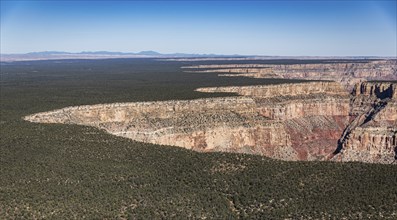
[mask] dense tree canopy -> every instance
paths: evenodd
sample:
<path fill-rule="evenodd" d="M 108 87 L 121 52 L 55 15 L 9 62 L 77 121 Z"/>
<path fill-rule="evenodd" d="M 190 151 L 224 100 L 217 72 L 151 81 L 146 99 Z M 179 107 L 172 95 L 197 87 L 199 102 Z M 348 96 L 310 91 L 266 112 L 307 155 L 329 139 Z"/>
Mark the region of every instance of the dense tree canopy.
<path fill-rule="evenodd" d="M 0 173 L 0 218 L 46 218 L 50 219 L 59 218 L 135 218 L 142 219 L 165 218 L 207 218 L 214 219 L 237 218 L 288 218 L 292 219 L 325 218 L 386 218 L 397 219 L 397 165 L 321 162 L 293 162 L 279 161 L 259 156 L 227 153 L 199 153 L 176 147 L 147 144 L 113 136 L 95 128 L 73 125 L 49 124 L 36 124 L 23 121 L 22 117 L 29 114 L 74 105 L 118 102 L 200 98 L 205 97 L 231 95 L 193 92 L 194 88 L 205 86 L 230 85 L 245 85 L 286 82 L 281 80 L 218 77 L 213 73 L 184 73 L 179 67 L 190 63 L 160 61 L 148 59 L 116 59 L 112 60 L 86 60 L 18 62 L 1 64 Z"/>

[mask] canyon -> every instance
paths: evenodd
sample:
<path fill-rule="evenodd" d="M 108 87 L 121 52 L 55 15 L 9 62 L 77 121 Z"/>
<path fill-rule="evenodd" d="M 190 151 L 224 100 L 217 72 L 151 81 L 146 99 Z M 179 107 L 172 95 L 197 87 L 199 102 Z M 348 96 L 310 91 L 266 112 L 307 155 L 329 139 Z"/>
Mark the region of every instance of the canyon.
<path fill-rule="evenodd" d="M 220 76 L 235 77 L 243 76 L 245 77 L 260 78 L 278 78 L 295 79 L 318 80 L 325 80 L 336 81 L 340 83 L 350 90 L 359 82 L 378 80 L 397 80 L 397 60 L 372 60 L 374 61 L 350 62 L 345 62 L 339 63 L 336 61 L 328 63 L 288 64 L 221 64 L 199 65 L 182 67 L 188 72 L 214 72 L 219 73 Z"/>
<path fill-rule="evenodd" d="M 394 163 L 397 152 L 397 83 L 392 81 L 388 82 L 357 82 L 350 91 L 342 82 L 320 81 L 299 82 L 273 85 L 243 86 L 209 87 L 195 89 L 198 91 L 208 93 L 221 92 L 234 93 L 239 96 L 185 100 L 102 104 L 70 107 L 24 116 L 25 120 L 38 123 L 56 123 L 86 125 L 102 129 L 111 134 L 153 144 L 177 146 L 201 152 L 212 152 L 216 151 L 255 154 L 283 160 L 311 160 L 356 161 L 374 163 Z"/>

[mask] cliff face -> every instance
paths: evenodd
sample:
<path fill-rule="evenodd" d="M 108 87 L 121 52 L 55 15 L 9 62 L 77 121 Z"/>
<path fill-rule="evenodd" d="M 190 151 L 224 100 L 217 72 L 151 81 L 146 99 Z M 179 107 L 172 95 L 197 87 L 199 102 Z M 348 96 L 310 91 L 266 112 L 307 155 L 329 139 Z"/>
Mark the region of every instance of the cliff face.
<path fill-rule="evenodd" d="M 112 134 L 150 143 L 178 146 L 199 151 L 223 151 L 259 154 L 275 158 L 287 160 L 317 159 L 333 151 L 338 138 L 335 134 L 340 133 L 343 128 L 343 120 L 340 125 L 334 121 L 333 117 L 347 117 L 349 101 L 347 93 L 337 83 L 310 82 L 312 83 L 290 84 L 271 86 L 204 88 L 199 91 L 235 91 L 246 96 L 240 97 L 216 98 L 185 101 L 122 103 L 71 107 L 27 116 L 25 119 L 33 122 L 78 124 L 94 126 L 105 130 Z M 300 132 L 292 132 L 299 126 Z M 315 143 L 322 143 L 321 147 Z"/>
<path fill-rule="evenodd" d="M 257 111 L 260 115 L 273 120 L 284 120 L 309 116 L 325 116 L 329 115 L 336 116 L 347 116 L 349 112 L 349 97 L 347 92 L 340 84 L 332 82 L 311 82 L 307 83 L 300 83 L 276 85 L 260 86 L 223 87 L 198 88 L 197 91 L 204 92 L 219 92 L 236 93 L 243 96 L 248 96 L 253 98 L 257 106 Z"/>
<path fill-rule="evenodd" d="M 324 80 L 329 80 L 336 81 L 342 84 L 347 88 L 351 89 L 356 83 L 369 80 L 397 80 L 397 60 L 380 60 L 378 61 L 372 61 L 364 63 L 343 63 L 321 64 L 293 64 L 275 65 L 253 64 L 243 64 L 209 65 L 204 65 L 184 67 L 187 71 L 192 70 L 202 72 L 217 72 L 222 73 L 221 76 L 243 76 L 257 78 L 276 78 L 299 79 Z"/>
<path fill-rule="evenodd" d="M 177 146 L 202 152 L 219 151 L 258 154 L 284 160 L 325 160 L 330 157 L 334 160 L 373 162 L 387 163 L 394 159 L 396 147 L 397 118 L 396 83 L 360 83 L 350 94 L 337 82 L 308 82 L 306 83 L 257 86 L 200 88 L 200 92 L 233 92 L 242 96 L 238 97 L 214 98 L 180 101 L 121 103 L 70 107 L 26 116 L 24 120 L 43 123 L 60 123 L 88 125 L 103 129 L 112 134 L 150 143 Z"/>
<path fill-rule="evenodd" d="M 364 83 L 356 84 L 354 87 L 352 94 L 355 96 L 361 96 L 359 95 L 365 96 L 369 98 L 382 99 L 386 98 L 397 99 L 397 84 L 395 83 L 381 82 L 362 82 Z"/>
<path fill-rule="evenodd" d="M 346 96 L 347 92 L 340 84 L 332 82 L 309 82 L 305 83 L 295 83 L 275 85 L 257 86 L 241 86 L 221 87 L 198 88 L 197 91 L 204 92 L 221 92 L 236 93 L 243 96 L 258 97 L 263 98 L 282 97 L 286 97 L 290 96 L 292 97 L 300 95 L 313 95 L 320 94 L 333 95 L 337 95 Z"/>
<path fill-rule="evenodd" d="M 339 147 L 342 152 L 339 156 L 342 160 L 354 161 L 377 162 L 390 162 L 397 154 L 397 144 L 396 140 L 397 132 L 397 83 L 379 82 L 365 82 L 355 86 L 352 93 L 351 110 L 351 114 L 354 119 L 346 129 L 340 140 Z"/>
<path fill-rule="evenodd" d="M 397 131 L 396 127 L 392 128 L 382 127 L 357 127 L 354 131 L 353 130 L 344 144 L 344 148 L 345 150 L 342 154 L 337 156 L 344 161 L 356 161 L 367 162 L 384 163 L 388 163 L 392 162 L 396 154 L 397 138 Z"/>

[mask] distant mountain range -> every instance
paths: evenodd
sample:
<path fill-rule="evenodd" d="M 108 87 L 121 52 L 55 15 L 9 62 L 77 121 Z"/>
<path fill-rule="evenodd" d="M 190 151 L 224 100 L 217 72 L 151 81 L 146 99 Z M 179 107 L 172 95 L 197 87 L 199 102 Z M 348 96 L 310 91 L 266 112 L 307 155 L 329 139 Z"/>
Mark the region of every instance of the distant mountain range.
<path fill-rule="evenodd" d="M 170 54 L 165 54 L 154 51 L 129 52 L 120 52 L 98 51 L 69 52 L 59 51 L 44 51 L 40 52 L 33 52 L 22 54 L 1 54 L 0 60 L 5 62 L 16 61 L 42 60 L 67 59 L 97 59 L 120 58 L 192 58 L 215 57 L 219 58 L 238 57 L 248 57 L 250 56 L 232 55 L 203 54 L 172 53 Z"/>
<path fill-rule="evenodd" d="M 49 55 L 70 54 L 75 54 L 106 55 L 137 55 L 148 56 L 152 56 L 183 57 L 208 57 L 212 56 L 221 57 L 229 57 L 242 56 L 240 55 L 228 55 L 208 54 L 199 54 L 179 53 L 174 53 L 166 54 L 160 53 L 156 51 L 148 50 L 149 51 L 144 51 L 133 53 L 135 52 L 119 52 L 99 51 L 85 51 L 74 53 L 70 52 L 56 51 L 52 51 L 32 52 L 26 54 L 33 55 Z"/>
<path fill-rule="evenodd" d="M 44 51 L 40 52 L 31 52 L 26 54 L 31 55 L 53 55 L 72 54 L 80 54 L 99 55 L 140 55 L 155 56 L 159 56 L 164 55 L 160 53 L 155 51 L 142 51 L 137 53 L 127 52 L 119 52 L 99 51 L 85 51 L 74 53 L 70 52 L 58 51 Z"/>
<path fill-rule="evenodd" d="M 21 61 L 44 60 L 73 59 L 98 59 L 121 58 L 164 58 L 185 59 L 183 58 L 199 60 L 215 58 L 216 59 L 231 59 L 229 58 L 238 59 L 396 59 L 396 57 L 387 57 L 365 56 L 347 56 L 343 57 L 331 56 L 269 56 L 247 55 L 236 55 L 202 54 L 176 53 L 165 54 L 154 51 L 148 50 L 150 51 L 132 52 L 120 52 L 98 51 L 69 52 L 59 51 L 51 51 L 33 52 L 22 54 L 0 54 L 0 61 L 4 62 Z"/>

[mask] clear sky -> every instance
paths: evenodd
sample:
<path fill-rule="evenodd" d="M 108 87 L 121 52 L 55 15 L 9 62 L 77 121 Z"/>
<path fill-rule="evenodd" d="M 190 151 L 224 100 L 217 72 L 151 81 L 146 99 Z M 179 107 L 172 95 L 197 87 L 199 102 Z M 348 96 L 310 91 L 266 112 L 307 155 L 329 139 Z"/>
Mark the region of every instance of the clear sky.
<path fill-rule="evenodd" d="M 21 53 L 37 51 L 65 51 L 69 52 L 92 51 L 103 51 L 138 52 L 144 50 L 153 50 L 163 53 L 171 53 L 175 52 L 256 55 L 266 55 L 355 56 L 397 56 L 397 50 L 397 0 L 377 1 L 354 0 L 350 1 L 337 0 L 333 1 L 175 1 L 39 1 L 1 1 L 1 53 Z"/>

